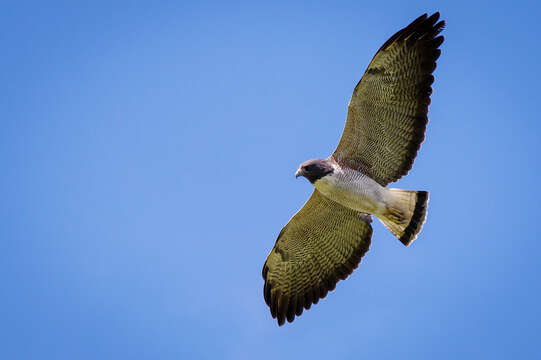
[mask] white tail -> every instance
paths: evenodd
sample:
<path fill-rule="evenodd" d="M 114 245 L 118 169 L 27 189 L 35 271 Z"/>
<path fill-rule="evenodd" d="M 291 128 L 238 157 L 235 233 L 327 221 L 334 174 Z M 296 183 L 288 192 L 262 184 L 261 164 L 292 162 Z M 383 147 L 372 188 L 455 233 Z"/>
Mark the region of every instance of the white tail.
<path fill-rule="evenodd" d="M 407 246 L 413 242 L 421 230 L 426 218 L 429 193 L 425 191 L 413 191 L 389 188 L 390 199 L 387 204 L 387 213 L 382 216 L 378 217 L 383 224 L 405 245 Z"/>

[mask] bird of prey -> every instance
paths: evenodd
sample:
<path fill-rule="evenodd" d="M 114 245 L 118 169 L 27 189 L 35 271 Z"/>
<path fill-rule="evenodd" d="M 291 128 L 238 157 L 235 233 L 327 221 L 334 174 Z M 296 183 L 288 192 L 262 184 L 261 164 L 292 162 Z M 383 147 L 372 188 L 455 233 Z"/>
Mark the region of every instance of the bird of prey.
<path fill-rule="evenodd" d="M 335 288 L 337 282 L 347 278 L 359 264 L 364 254 L 368 251 L 372 236 L 371 215 L 377 217 L 406 247 L 416 239 L 425 221 L 429 196 L 427 191 L 411 191 L 385 187 L 408 173 L 411 168 L 424 137 L 436 62 L 442 52 L 438 49 L 444 39 L 440 34 L 446 23 L 439 20 L 439 12 L 430 16 L 424 14 L 388 39 L 377 52 L 353 92 L 348 108 L 347 119 L 340 142 L 331 156 L 325 159 L 313 159 L 302 163 L 296 172 L 296 177 L 303 176 L 313 184 L 314 190 L 310 198 L 282 229 L 263 267 L 264 297 L 273 318 L 277 319 L 279 326 L 292 321 Z"/>

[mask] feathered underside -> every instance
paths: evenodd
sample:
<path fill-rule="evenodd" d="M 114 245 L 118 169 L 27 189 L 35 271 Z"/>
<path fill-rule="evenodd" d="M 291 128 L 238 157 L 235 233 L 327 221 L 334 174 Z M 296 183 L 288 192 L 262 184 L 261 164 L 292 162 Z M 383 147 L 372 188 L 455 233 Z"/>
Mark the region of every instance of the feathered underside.
<path fill-rule="evenodd" d="M 425 14 L 391 37 L 377 52 L 354 91 L 348 109 L 347 121 L 339 144 L 332 156 L 342 167 L 349 167 L 362 172 L 384 186 L 408 173 L 424 138 L 434 70 L 440 53 L 439 47 L 444 39 L 438 35 L 444 27 L 444 21 L 439 21 L 439 12 L 429 17 Z M 335 288 L 337 282 L 349 276 L 358 265 L 369 247 L 372 233 L 370 216 L 343 206 L 331 200 L 315 190 L 311 197 L 282 230 L 263 267 L 264 297 L 273 317 L 277 319 L 279 325 L 292 321 Z M 423 221 L 418 215 L 417 224 Z"/>

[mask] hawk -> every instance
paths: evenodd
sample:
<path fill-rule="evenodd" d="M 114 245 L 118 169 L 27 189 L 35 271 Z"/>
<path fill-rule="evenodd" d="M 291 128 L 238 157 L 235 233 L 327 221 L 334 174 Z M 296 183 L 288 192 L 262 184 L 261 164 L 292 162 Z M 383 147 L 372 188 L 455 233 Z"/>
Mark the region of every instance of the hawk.
<path fill-rule="evenodd" d="M 438 49 L 444 39 L 440 34 L 445 25 L 437 12 L 430 16 L 424 14 L 388 39 L 377 52 L 353 92 L 348 108 L 347 119 L 340 142 L 332 155 L 325 159 L 313 159 L 302 163 L 296 172 L 296 177 L 303 176 L 313 184 L 314 190 L 310 198 L 282 229 L 263 267 L 264 297 L 273 318 L 277 319 L 279 326 L 292 321 L 335 288 L 337 282 L 347 278 L 358 265 L 369 248 L 372 234 L 371 215 L 375 215 L 406 247 L 415 240 L 425 222 L 429 192 L 387 188 L 386 185 L 399 179 L 410 170 L 424 137 L 436 62 L 442 52 Z"/>

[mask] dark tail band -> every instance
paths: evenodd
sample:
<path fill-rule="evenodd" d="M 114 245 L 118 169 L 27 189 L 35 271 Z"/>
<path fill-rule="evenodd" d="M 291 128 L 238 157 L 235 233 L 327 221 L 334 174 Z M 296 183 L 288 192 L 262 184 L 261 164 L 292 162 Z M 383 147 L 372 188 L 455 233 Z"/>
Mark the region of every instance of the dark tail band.
<path fill-rule="evenodd" d="M 413 215 L 410 221 L 403 234 L 399 239 L 403 244 L 407 246 L 411 244 L 421 230 L 426 218 L 427 207 L 428 199 L 428 192 L 424 191 L 417 191 L 417 199 Z"/>

